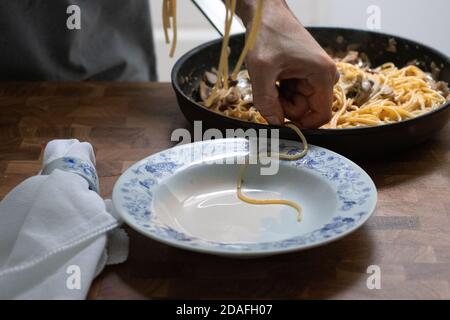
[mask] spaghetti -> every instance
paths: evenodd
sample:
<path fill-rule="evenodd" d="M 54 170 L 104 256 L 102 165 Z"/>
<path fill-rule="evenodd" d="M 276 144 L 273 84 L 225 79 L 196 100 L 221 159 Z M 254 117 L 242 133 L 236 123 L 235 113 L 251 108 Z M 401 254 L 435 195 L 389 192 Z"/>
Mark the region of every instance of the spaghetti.
<path fill-rule="evenodd" d="M 170 57 L 173 57 L 176 49 L 177 39 L 177 14 L 176 10 L 177 8 L 177 4 L 176 0 L 163 0 L 162 12 L 163 22 L 163 26 L 165 38 L 166 43 L 169 44 L 171 41 L 171 46 L 169 54 Z M 170 39 L 168 30 L 173 29 L 172 38 L 172 42 Z"/>
<path fill-rule="evenodd" d="M 414 65 L 409 65 L 399 69 L 392 63 L 387 63 L 373 69 L 363 63 L 356 52 L 349 52 L 348 56 L 354 57 L 352 61 L 346 58 L 340 59 L 335 59 L 340 78 L 333 91 L 332 119 L 321 128 L 326 129 L 339 129 L 355 127 L 380 125 L 398 122 L 416 117 L 436 109 L 450 101 L 450 92 L 446 83 L 434 80 L 431 75 Z M 268 123 L 256 109 L 253 103 L 250 79 L 247 71 L 243 70 L 238 73 L 235 86 L 222 91 L 221 95 L 215 96 L 214 103 L 205 104 L 202 99 L 201 103 L 211 110 L 233 118 L 263 124 Z M 203 83 L 200 88 L 204 95 L 208 96 L 208 87 Z"/>
<path fill-rule="evenodd" d="M 242 190 L 242 186 L 245 172 L 248 165 L 247 163 L 240 166 L 239 174 L 237 181 L 237 195 L 239 199 L 250 204 L 259 205 L 267 205 L 271 204 L 274 205 L 276 204 L 289 206 L 293 208 L 297 211 L 297 220 L 300 222 L 302 219 L 302 209 L 300 205 L 293 201 L 288 200 L 276 199 L 265 200 L 257 199 L 250 198 L 243 194 Z M 296 132 L 300 138 L 302 142 L 303 146 L 303 151 L 296 154 L 291 155 L 287 154 L 276 154 L 280 160 L 285 160 L 294 161 L 304 157 L 307 154 L 309 147 L 305 137 L 302 133 L 296 126 L 291 123 L 288 123 L 284 125 L 290 128 Z"/>
<path fill-rule="evenodd" d="M 450 100 L 450 93 L 446 83 L 436 81 L 427 73 L 412 65 L 399 69 L 392 63 L 386 63 L 373 70 L 359 58 L 357 52 L 351 50 L 347 56 L 341 59 L 335 58 L 338 70 L 341 76 L 333 91 L 332 120 L 321 128 L 327 129 L 346 128 L 362 126 L 373 126 L 397 122 L 415 117 L 434 110 Z M 250 79 L 248 72 L 241 69 L 246 56 L 255 43 L 258 30 L 262 19 L 264 4 L 264 0 L 258 0 L 255 15 L 243 49 L 235 66 L 229 75 L 229 43 L 231 26 L 235 13 L 237 0 L 225 0 L 226 9 L 225 30 L 217 69 L 205 73 L 205 81 L 201 82 L 199 87 L 200 103 L 211 110 L 231 117 L 256 123 L 267 124 L 263 116 L 258 112 L 253 103 Z M 163 0 L 163 24 L 166 43 L 171 43 L 168 30 L 172 28 L 173 32 L 170 53 L 171 58 L 176 50 L 177 32 L 176 0 Z M 299 222 L 302 217 L 302 209 L 297 203 L 287 200 L 267 200 L 253 199 L 244 195 L 242 191 L 243 179 L 248 163 L 240 167 L 237 183 L 237 197 L 245 202 L 258 205 L 277 204 L 290 206 L 297 211 Z M 281 160 L 296 160 L 305 156 L 308 151 L 308 145 L 306 139 L 298 128 L 289 122 L 286 126 L 291 128 L 299 135 L 304 147 L 303 151 L 295 155 L 277 154 Z"/>
<path fill-rule="evenodd" d="M 437 82 L 429 75 L 413 64 L 399 69 L 392 63 L 386 63 L 374 69 L 364 68 L 345 62 L 338 62 L 337 67 L 341 75 L 340 80 L 334 89 L 334 99 L 332 107 L 333 116 L 330 122 L 322 128 L 346 128 L 358 126 L 369 126 L 393 123 L 416 117 L 438 108 L 450 100 L 450 95 L 443 82 Z"/>
<path fill-rule="evenodd" d="M 252 48 L 256 41 L 256 37 L 261 23 L 264 5 L 264 0 L 258 0 L 256 11 L 245 45 L 236 64 L 230 76 L 229 71 L 229 47 L 228 47 L 232 23 L 235 13 L 237 0 L 225 0 L 226 9 L 225 30 L 221 48 L 220 58 L 218 68 L 214 72 L 207 75 L 208 83 L 212 86 L 201 85 L 207 92 L 202 95 L 204 105 L 208 107 L 218 106 L 223 99 L 232 102 L 238 102 L 241 98 L 240 93 L 232 83 L 238 83 L 243 79 L 241 69 L 248 51 Z M 163 0 L 163 24 L 166 43 L 170 43 L 168 29 L 173 28 L 172 46 L 170 52 L 171 58 L 175 52 L 177 39 L 176 10 L 176 0 Z M 245 164 L 240 167 L 237 183 L 237 197 L 247 203 L 260 205 L 275 204 L 286 205 L 294 208 L 297 212 L 298 222 L 302 217 L 302 210 L 301 206 L 294 202 L 289 200 L 267 200 L 253 199 L 243 194 L 242 190 L 243 178 L 248 164 Z M 308 144 L 302 132 L 293 124 L 287 122 L 286 126 L 289 127 L 299 135 L 304 147 L 303 151 L 295 155 L 281 154 L 276 154 L 279 159 L 292 161 L 304 157 L 308 151 Z M 253 108 L 251 111 L 256 121 L 262 121 L 265 119 Z M 233 110 L 238 114 L 241 110 Z"/>

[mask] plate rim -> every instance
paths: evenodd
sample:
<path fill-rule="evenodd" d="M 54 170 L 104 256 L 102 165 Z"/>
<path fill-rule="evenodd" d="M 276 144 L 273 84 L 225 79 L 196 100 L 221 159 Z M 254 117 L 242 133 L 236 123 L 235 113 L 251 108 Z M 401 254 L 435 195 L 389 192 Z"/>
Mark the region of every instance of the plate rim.
<path fill-rule="evenodd" d="M 119 188 L 122 179 L 125 179 L 126 174 L 142 163 L 150 158 L 155 157 L 167 151 L 182 147 L 193 146 L 194 144 L 215 143 L 223 142 L 227 140 L 234 140 L 243 138 L 226 138 L 220 139 L 192 142 L 188 144 L 176 145 L 170 148 L 165 149 L 150 155 L 136 162 L 124 171 L 117 180 L 114 185 L 112 195 L 112 202 L 116 211 L 126 224 L 134 230 L 143 235 L 158 242 L 181 249 L 202 253 L 217 255 L 240 257 L 265 256 L 283 254 L 293 252 L 306 250 L 325 245 L 339 240 L 347 236 L 362 227 L 374 213 L 378 202 L 378 191 L 373 180 L 367 172 L 352 160 L 331 150 L 310 144 L 310 147 L 322 149 L 334 155 L 339 156 L 361 172 L 366 175 L 373 188 L 371 195 L 373 195 L 373 200 L 370 206 L 367 210 L 367 214 L 360 219 L 355 226 L 338 234 L 324 240 L 311 243 L 284 248 L 271 249 L 263 250 L 264 249 L 244 251 L 246 250 L 230 250 L 225 247 L 216 247 L 214 248 L 202 246 L 193 246 L 188 243 L 180 241 L 176 239 L 164 238 L 147 231 L 141 226 L 135 222 L 126 210 L 122 207 L 117 206 L 119 194 L 120 192 Z M 294 143 L 300 143 L 297 141 L 284 139 L 280 139 L 280 145 L 282 141 Z"/>

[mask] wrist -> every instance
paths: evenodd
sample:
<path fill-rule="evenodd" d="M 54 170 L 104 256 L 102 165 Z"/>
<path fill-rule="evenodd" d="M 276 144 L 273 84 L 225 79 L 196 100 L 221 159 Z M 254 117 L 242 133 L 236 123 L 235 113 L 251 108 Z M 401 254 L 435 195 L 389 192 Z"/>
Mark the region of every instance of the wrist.
<path fill-rule="evenodd" d="M 255 14 L 258 3 L 258 0 L 238 0 L 237 3 L 236 10 L 238 15 L 241 19 L 245 27 L 248 29 L 252 22 Z M 285 0 L 264 0 L 264 10 L 265 12 L 269 11 L 282 9 L 286 9 L 287 7 Z"/>

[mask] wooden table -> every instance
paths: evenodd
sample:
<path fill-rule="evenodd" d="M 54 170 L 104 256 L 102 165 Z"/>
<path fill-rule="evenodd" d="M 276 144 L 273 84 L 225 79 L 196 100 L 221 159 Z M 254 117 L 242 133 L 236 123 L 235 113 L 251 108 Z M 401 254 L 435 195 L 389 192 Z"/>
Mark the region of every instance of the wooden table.
<path fill-rule="evenodd" d="M 93 299 L 130 298 L 337 298 L 450 298 L 450 126 L 428 144 L 406 153 L 381 160 L 357 161 L 374 179 L 379 192 L 379 200 L 375 214 L 366 225 L 346 238 L 327 246 L 302 252 L 254 260 L 234 260 L 184 251 L 159 244 L 128 229 L 130 240 L 130 255 L 128 261 L 120 265 L 109 267 L 95 280 L 88 297 Z M 121 173 L 137 160 L 173 145 L 169 137 L 173 129 L 188 126 L 177 106 L 170 84 L 152 83 L 146 84 L 78 83 L 0 83 L 0 199 L 20 182 L 37 173 L 40 168 L 43 148 L 52 139 L 73 137 L 92 143 L 95 149 L 102 196 L 109 197 L 115 181 Z M 381 267 L 381 290 L 369 290 L 366 285 L 367 269 L 371 264 Z"/>

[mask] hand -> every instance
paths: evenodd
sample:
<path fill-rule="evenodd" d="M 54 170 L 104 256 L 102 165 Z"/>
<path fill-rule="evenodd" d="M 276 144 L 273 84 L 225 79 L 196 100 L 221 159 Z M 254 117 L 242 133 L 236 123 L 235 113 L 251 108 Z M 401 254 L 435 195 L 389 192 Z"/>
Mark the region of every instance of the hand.
<path fill-rule="evenodd" d="M 246 63 L 252 83 L 253 91 L 253 99 L 255 106 L 270 124 L 277 125 L 283 124 L 286 117 L 302 128 L 317 128 L 331 120 L 331 109 L 333 97 L 333 87 L 339 77 L 336 67 L 333 61 L 295 17 L 288 7 L 284 0 L 266 0 L 263 18 L 257 37 L 255 45 L 249 52 L 246 59 Z M 252 0 L 239 1 L 238 13 L 249 28 L 251 24 L 256 1 Z M 280 88 L 275 84 L 279 80 Z"/>

